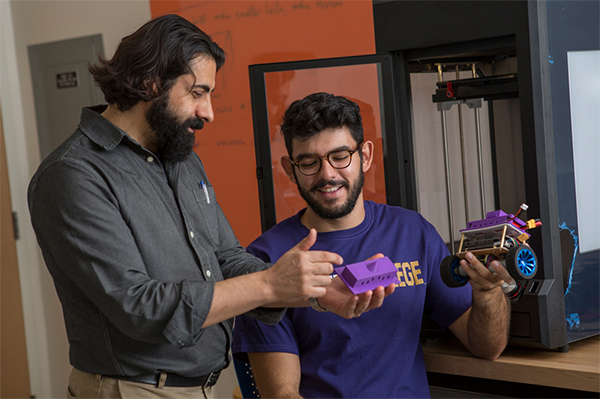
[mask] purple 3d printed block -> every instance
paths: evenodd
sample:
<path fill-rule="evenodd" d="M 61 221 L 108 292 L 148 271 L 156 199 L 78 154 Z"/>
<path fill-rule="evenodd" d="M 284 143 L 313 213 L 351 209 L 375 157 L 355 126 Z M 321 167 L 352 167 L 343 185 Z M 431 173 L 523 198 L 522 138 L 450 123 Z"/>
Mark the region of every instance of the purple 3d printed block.
<path fill-rule="evenodd" d="M 525 222 L 511 214 L 510 215 L 506 213 L 501 210 L 494 211 L 488 212 L 485 219 L 473 221 L 467 223 L 467 228 L 460 230 L 461 232 L 488 227 L 505 223 L 510 223 L 521 230 L 526 226 Z"/>
<path fill-rule="evenodd" d="M 335 269 L 338 275 L 353 293 L 357 295 L 376 288 L 380 286 L 386 287 L 391 284 L 400 284 L 397 275 L 397 268 L 388 257 L 384 257 L 367 261 L 351 264 L 341 267 Z"/>

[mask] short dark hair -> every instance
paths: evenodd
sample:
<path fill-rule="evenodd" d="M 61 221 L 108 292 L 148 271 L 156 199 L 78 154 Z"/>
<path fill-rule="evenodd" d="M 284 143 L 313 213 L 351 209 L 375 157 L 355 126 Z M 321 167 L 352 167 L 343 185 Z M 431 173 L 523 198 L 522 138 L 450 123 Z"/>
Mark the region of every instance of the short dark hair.
<path fill-rule="evenodd" d="M 363 141 L 364 134 L 360 109 L 356 103 L 344 97 L 321 92 L 311 94 L 300 100 L 294 101 L 287 109 L 284 114 L 281 125 L 281 131 L 284 137 L 286 148 L 290 157 L 292 157 L 293 147 L 293 139 L 305 140 L 327 129 L 347 127 L 350 131 L 352 138 L 358 143 Z"/>
<path fill-rule="evenodd" d="M 177 15 L 166 15 L 149 21 L 132 34 L 122 39 L 112 59 L 100 58 L 97 64 L 87 67 L 104 94 L 106 102 L 117 106 L 119 110 L 126 111 L 141 101 L 148 101 L 167 94 L 179 76 L 193 73 L 189 65 L 192 60 L 199 56 L 204 55 L 215 61 L 218 71 L 225 62 L 225 52 L 205 33 L 192 23 Z M 153 91 L 153 85 L 158 89 Z"/>

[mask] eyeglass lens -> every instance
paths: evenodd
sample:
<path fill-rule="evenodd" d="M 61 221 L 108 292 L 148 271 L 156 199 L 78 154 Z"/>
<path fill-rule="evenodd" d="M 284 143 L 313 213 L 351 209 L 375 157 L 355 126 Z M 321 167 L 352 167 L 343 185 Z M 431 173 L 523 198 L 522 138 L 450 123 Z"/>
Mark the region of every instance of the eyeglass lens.
<path fill-rule="evenodd" d="M 326 158 L 332 167 L 338 169 L 342 169 L 348 167 L 351 161 L 352 151 L 348 150 L 340 150 L 328 154 Z M 320 170 L 322 162 L 322 158 L 316 155 L 311 155 L 302 159 L 298 162 L 298 166 L 301 172 L 307 175 L 316 174 Z"/>

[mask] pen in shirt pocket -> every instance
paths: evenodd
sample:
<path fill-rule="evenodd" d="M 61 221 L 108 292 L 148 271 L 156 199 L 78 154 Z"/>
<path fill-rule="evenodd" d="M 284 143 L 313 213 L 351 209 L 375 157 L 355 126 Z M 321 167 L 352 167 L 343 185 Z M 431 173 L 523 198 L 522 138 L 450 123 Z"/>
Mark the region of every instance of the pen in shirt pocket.
<path fill-rule="evenodd" d="M 207 186 L 202 182 L 204 181 L 200 181 L 199 183 L 199 187 L 203 190 L 206 200 L 207 204 L 210 204 L 210 200 L 209 195 L 207 188 Z"/>

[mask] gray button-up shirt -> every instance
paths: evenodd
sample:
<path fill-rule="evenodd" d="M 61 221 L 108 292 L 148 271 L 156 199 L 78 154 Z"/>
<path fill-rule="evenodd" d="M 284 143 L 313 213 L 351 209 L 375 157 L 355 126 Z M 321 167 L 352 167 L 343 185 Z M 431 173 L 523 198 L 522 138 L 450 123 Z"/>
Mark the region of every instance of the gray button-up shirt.
<path fill-rule="evenodd" d="M 106 106 L 83 109 L 80 125 L 74 134 L 42 162 L 30 184 L 28 198 L 33 227 L 63 308 L 70 347 L 70 364 L 84 372 L 113 375 L 135 375 L 166 371 L 189 377 L 202 376 L 226 367 L 229 363 L 228 353 L 231 337 L 232 319 L 201 330 L 211 306 L 215 282 L 242 274 L 265 269 L 268 265 L 247 253 L 237 240 L 216 199 L 215 194 L 198 156 L 194 153 L 184 163 L 164 163 L 99 114 Z M 266 323 L 276 323 L 283 314 L 282 310 L 260 309 L 250 313 Z"/>

